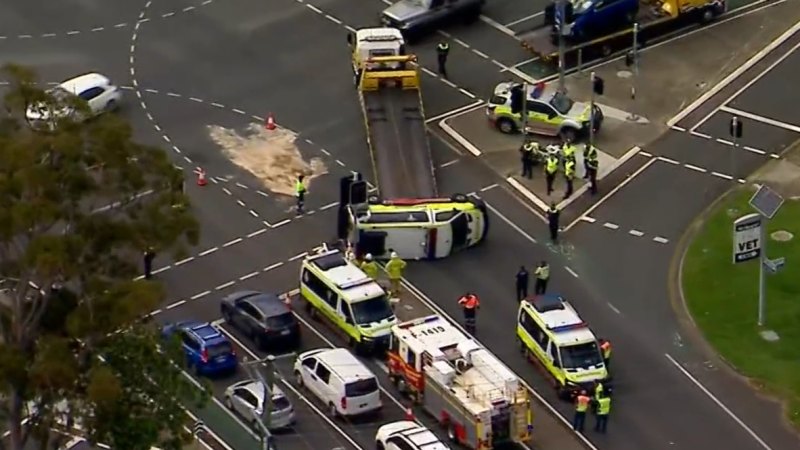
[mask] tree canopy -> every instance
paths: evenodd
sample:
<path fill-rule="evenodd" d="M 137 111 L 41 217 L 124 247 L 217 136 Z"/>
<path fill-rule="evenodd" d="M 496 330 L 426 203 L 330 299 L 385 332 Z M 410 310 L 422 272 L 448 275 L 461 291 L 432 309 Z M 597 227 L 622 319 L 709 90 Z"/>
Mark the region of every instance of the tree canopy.
<path fill-rule="evenodd" d="M 135 143 L 130 125 L 117 114 L 91 115 L 86 103 L 76 97 L 43 90 L 30 69 L 7 65 L 2 72 L 9 85 L 4 97 L 5 112 L 0 119 L 0 414 L 7 422 L 10 450 L 20 450 L 31 435 L 45 446 L 52 427 L 78 423 L 90 441 L 105 443 L 118 450 L 141 450 L 156 446 L 166 449 L 180 448 L 186 417 L 181 404 L 204 401 L 206 395 L 187 381 L 171 359 L 179 350 L 168 346 L 159 351 L 159 331 L 142 319 L 165 299 L 164 288 L 156 281 L 137 280 L 144 250 L 151 248 L 161 254 L 180 256 L 197 240 L 199 227 L 180 188 L 183 176 L 162 149 Z M 28 110 L 49 112 L 32 122 Z"/>

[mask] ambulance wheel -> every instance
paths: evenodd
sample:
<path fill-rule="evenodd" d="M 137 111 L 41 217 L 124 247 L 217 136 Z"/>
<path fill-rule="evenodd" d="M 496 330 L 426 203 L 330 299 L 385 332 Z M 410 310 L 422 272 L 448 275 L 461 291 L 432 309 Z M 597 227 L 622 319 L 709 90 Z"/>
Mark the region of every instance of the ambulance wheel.
<path fill-rule="evenodd" d="M 373 205 L 382 203 L 381 202 L 381 200 L 379 196 L 375 195 L 369 195 L 367 200 L 369 204 L 373 204 Z"/>
<path fill-rule="evenodd" d="M 448 438 L 451 442 L 458 443 L 456 435 L 455 426 L 451 423 L 447 425 L 447 434 Z"/>
<path fill-rule="evenodd" d="M 460 203 L 464 203 L 469 201 L 467 196 L 459 193 L 460 194 L 455 194 L 451 196 L 451 201 Z"/>
<path fill-rule="evenodd" d="M 330 403 L 328 408 L 329 416 L 332 418 L 337 418 L 338 414 L 338 412 L 335 405 L 332 403 Z"/>
<path fill-rule="evenodd" d="M 408 393 L 407 386 L 405 380 L 401 377 L 396 377 L 395 381 L 395 385 L 397 389 L 400 393 L 404 395 Z"/>
<path fill-rule="evenodd" d="M 313 320 L 317 321 L 319 320 L 319 316 L 317 310 L 313 306 L 310 308 L 309 315 Z"/>
<path fill-rule="evenodd" d="M 505 118 L 501 118 L 496 122 L 496 126 L 499 131 L 506 134 L 511 134 L 517 132 L 517 127 L 515 123 L 511 119 Z"/>
<path fill-rule="evenodd" d="M 702 24 L 706 24 L 710 22 L 714 19 L 716 15 L 712 8 L 707 8 L 702 12 L 700 22 Z"/>

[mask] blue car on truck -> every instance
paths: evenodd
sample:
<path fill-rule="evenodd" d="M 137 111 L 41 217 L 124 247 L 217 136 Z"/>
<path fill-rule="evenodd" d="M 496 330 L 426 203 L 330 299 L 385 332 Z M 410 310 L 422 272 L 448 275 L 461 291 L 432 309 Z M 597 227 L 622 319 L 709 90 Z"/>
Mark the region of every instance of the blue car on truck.
<path fill-rule="evenodd" d="M 229 339 L 210 323 L 195 321 L 184 321 L 166 325 L 162 331 L 162 336 L 166 339 L 178 338 L 181 342 L 185 357 L 187 368 L 198 375 L 213 376 L 235 372 L 238 362 L 235 351 Z"/>

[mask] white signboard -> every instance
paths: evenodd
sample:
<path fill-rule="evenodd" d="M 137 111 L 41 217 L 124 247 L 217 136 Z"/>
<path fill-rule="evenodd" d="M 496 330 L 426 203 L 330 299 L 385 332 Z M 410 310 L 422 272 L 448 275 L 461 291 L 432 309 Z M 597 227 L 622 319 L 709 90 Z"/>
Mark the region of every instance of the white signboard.
<path fill-rule="evenodd" d="M 733 260 L 734 264 L 756 259 L 760 257 L 762 244 L 761 237 L 762 217 L 758 214 L 750 214 L 741 217 L 734 222 L 733 231 Z"/>

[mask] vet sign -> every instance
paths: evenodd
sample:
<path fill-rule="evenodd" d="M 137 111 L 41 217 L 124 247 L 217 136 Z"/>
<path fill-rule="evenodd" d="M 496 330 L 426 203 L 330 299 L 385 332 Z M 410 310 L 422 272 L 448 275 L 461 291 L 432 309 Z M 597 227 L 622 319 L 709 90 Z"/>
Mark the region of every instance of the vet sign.
<path fill-rule="evenodd" d="M 740 263 L 759 258 L 762 250 L 762 217 L 756 213 L 743 216 L 737 219 L 733 225 L 733 264 Z"/>

